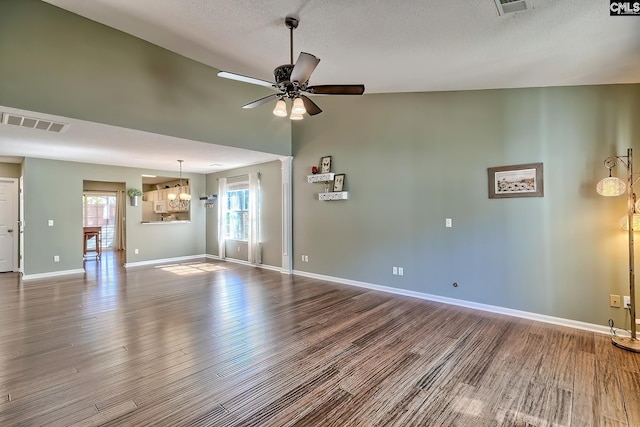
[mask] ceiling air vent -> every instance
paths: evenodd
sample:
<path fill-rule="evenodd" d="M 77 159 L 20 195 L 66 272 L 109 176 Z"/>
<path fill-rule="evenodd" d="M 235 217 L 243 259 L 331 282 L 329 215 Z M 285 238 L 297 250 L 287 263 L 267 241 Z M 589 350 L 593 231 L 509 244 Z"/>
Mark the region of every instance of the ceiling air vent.
<path fill-rule="evenodd" d="M 498 11 L 501 16 L 505 14 L 510 13 L 527 10 L 527 5 L 525 0 L 495 0 Z"/>
<path fill-rule="evenodd" d="M 41 119 L 23 116 L 18 114 L 10 113 L 2 113 L 2 123 L 10 125 L 14 125 L 27 128 L 38 129 L 58 133 L 64 132 L 68 128 L 68 124 Z"/>

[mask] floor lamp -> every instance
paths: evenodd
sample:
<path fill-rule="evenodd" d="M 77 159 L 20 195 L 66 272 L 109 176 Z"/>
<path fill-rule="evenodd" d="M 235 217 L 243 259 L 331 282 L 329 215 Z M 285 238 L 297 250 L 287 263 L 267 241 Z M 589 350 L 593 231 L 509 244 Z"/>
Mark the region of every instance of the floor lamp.
<path fill-rule="evenodd" d="M 609 170 L 609 177 L 605 178 L 598 183 L 597 188 L 597 192 L 604 196 L 617 196 L 623 194 L 626 190 L 628 194 L 626 226 L 628 233 L 629 257 L 629 284 L 630 302 L 631 334 L 631 338 L 614 336 L 612 340 L 613 344 L 626 350 L 640 353 L 640 342 L 637 338 L 636 333 L 635 286 L 634 263 L 634 229 L 640 231 L 640 224 L 636 224 L 637 217 L 635 203 L 636 205 L 636 198 L 633 189 L 634 182 L 632 156 L 632 149 L 628 148 L 626 156 L 615 156 L 605 159 L 604 164 Z M 626 184 L 621 179 L 611 176 L 611 170 L 619 162 L 625 166 L 627 173 L 627 180 Z"/>

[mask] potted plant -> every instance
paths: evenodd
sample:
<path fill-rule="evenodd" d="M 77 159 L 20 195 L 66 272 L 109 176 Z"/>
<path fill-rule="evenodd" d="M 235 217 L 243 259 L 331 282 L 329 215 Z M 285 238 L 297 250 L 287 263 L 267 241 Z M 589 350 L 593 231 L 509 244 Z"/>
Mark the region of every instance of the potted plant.
<path fill-rule="evenodd" d="M 144 193 L 140 190 L 135 188 L 128 188 L 127 193 L 130 198 L 131 207 L 132 206 L 138 206 L 139 204 L 140 198 L 143 194 Z"/>

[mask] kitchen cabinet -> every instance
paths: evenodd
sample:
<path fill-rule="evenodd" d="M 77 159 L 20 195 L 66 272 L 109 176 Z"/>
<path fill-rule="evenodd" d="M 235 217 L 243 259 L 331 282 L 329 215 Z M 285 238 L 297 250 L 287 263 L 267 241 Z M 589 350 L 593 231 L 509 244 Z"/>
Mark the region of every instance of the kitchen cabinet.
<path fill-rule="evenodd" d="M 143 200 L 146 201 L 154 202 L 156 200 L 157 192 L 158 191 L 148 191 L 144 193 L 144 195 Z"/>
<path fill-rule="evenodd" d="M 190 201 L 180 201 L 179 196 L 182 188 L 184 193 L 189 193 L 189 186 L 185 186 L 183 187 L 176 187 L 165 189 L 149 191 L 145 193 L 145 200 L 153 202 L 155 207 L 158 204 L 155 202 L 165 202 L 161 204 L 166 206 L 166 212 L 188 212 L 190 209 Z M 169 194 L 175 194 L 177 197 L 173 200 L 169 200 Z M 164 211 L 156 209 L 154 210 L 159 213 Z"/>

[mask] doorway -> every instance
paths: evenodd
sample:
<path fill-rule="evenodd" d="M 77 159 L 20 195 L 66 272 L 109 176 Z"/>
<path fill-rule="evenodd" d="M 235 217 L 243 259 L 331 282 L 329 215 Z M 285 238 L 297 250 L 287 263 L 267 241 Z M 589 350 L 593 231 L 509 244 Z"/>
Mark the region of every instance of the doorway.
<path fill-rule="evenodd" d="M 83 227 L 90 227 L 91 231 L 98 229 L 99 235 L 88 239 L 86 233 L 84 243 L 87 251 L 83 251 L 85 270 L 94 268 L 103 269 L 113 269 L 118 265 L 124 263 L 125 255 L 125 206 L 125 183 L 84 181 L 83 198 L 82 203 Z"/>

